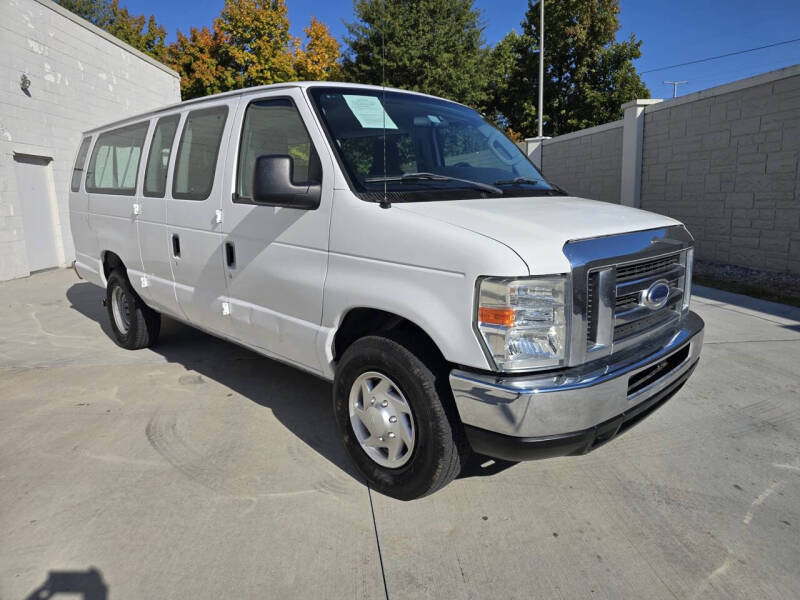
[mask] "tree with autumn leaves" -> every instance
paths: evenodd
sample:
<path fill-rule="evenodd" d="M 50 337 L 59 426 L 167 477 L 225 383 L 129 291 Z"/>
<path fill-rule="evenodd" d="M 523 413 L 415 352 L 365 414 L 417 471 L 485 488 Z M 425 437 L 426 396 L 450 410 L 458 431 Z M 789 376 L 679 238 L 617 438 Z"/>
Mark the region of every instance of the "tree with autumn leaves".
<path fill-rule="evenodd" d="M 56 0 L 60 5 L 139 50 L 152 56 L 163 63 L 166 59 L 167 47 L 165 42 L 166 36 L 166 30 L 156 20 L 152 15 L 147 18 L 143 15 L 133 15 L 124 7 L 119 5 L 119 0 Z"/>
<path fill-rule="evenodd" d="M 225 0 L 222 10 L 211 27 L 191 28 L 187 34 L 178 31 L 176 42 L 166 45 L 166 32 L 153 17 L 135 16 L 119 5 L 119 0 L 58 0 L 61 5 L 176 70 L 181 76 L 181 91 L 183 100 L 245 87 L 299 80 L 320 80 L 337 79 L 341 75 L 339 43 L 330 33 L 326 25 L 313 17 L 305 30 L 305 43 L 291 34 L 286 0 Z"/>
<path fill-rule="evenodd" d="M 167 46 L 165 29 L 152 17 L 131 15 L 117 0 L 57 0 L 61 5 L 180 72 L 182 98 L 188 99 L 245 87 L 299 80 L 345 80 L 360 83 L 382 84 L 448 97 L 480 110 L 515 138 L 535 134 L 537 119 L 539 8 L 539 0 L 530 0 L 519 33 L 512 31 L 492 48 L 485 45 L 483 15 L 472 0 L 353 0 L 354 21 L 347 24 L 345 55 L 325 24 L 312 17 L 303 41 L 291 34 L 286 0 L 224 0 L 222 11 L 210 27 L 191 28 L 187 34 L 178 31 L 176 41 Z M 558 135 L 621 117 L 620 104 L 650 95 L 632 63 L 641 55 L 641 41 L 633 37 L 618 42 L 620 0 L 547 0 L 546 16 L 549 39 L 546 58 L 544 131 L 548 135 Z"/>
<path fill-rule="evenodd" d="M 306 36 L 305 44 L 290 34 L 288 14 L 285 0 L 226 0 L 221 13 L 211 28 L 191 28 L 188 35 L 178 32 L 177 40 L 167 48 L 167 63 L 180 73 L 182 97 L 187 99 L 239 88 L 306 79 L 320 80 L 335 79 L 339 74 L 339 45 L 323 23 L 312 17 L 310 25 L 304 29 Z"/>

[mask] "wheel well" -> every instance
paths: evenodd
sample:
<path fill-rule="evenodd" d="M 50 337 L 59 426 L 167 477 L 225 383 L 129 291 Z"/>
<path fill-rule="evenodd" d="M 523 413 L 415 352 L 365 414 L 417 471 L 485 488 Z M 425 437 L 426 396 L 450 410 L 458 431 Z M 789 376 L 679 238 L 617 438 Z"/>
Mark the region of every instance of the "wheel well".
<path fill-rule="evenodd" d="M 347 313 L 336 332 L 333 347 L 334 359 L 338 360 L 352 343 L 363 337 L 371 335 L 380 335 L 394 339 L 401 342 L 425 361 L 437 365 L 446 365 L 446 360 L 432 338 L 420 327 L 411 321 L 398 315 L 377 309 L 369 308 L 354 308 Z"/>
<path fill-rule="evenodd" d="M 391 339 L 404 346 L 426 364 L 434 376 L 436 389 L 453 432 L 454 438 L 462 453 L 466 455 L 469 451 L 462 423 L 449 383 L 450 365 L 433 340 L 421 327 L 409 320 L 393 313 L 370 308 L 354 308 L 347 313 L 341 323 L 334 338 L 334 360 L 340 359 L 349 346 L 362 337 L 373 335 L 379 335 Z"/>
<path fill-rule="evenodd" d="M 119 269 L 123 274 L 127 276 L 125 266 L 121 259 L 114 253 L 110 251 L 104 251 L 102 255 L 102 260 L 105 279 L 107 280 L 113 270 Z"/>

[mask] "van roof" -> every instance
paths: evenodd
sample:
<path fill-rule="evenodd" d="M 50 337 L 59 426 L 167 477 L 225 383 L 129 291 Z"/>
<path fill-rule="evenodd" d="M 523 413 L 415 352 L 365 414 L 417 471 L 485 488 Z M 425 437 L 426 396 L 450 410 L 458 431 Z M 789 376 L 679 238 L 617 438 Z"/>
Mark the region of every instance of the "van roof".
<path fill-rule="evenodd" d="M 154 109 L 113 122 L 109 123 L 84 131 L 82 135 L 90 135 L 100 131 L 149 118 L 160 113 L 182 108 L 189 105 L 200 104 L 222 98 L 231 97 L 253 92 L 282 89 L 320 87 L 333 87 L 384 90 L 394 92 L 400 92 L 452 102 L 456 104 L 460 103 L 431 95 L 402 89 L 363 84 L 323 81 L 299 81 L 257 86 L 229 91 L 179 102 Z"/>

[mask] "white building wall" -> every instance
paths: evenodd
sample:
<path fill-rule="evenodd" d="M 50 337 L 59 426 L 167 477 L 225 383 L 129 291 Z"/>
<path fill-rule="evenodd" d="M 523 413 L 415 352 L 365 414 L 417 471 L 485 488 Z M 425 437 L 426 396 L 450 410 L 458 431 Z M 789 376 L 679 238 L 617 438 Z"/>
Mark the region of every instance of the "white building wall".
<path fill-rule="evenodd" d="M 18 188 L 14 155 L 24 154 L 52 158 L 49 166 L 53 182 L 55 233 L 61 266 L 70 263 L 75 255 L 69 227 L 68 202 L 69 179 L 82 131 L 160 106 L 180 102 L 179 77 L 177 73 L 48 0 L 0 0 L 0 281 L 28 275 L 29 271 L 23 220 L 23 207 Z M 24 73 L 32 82 L 27 94 L 21 89 L 20 79 Z"/>

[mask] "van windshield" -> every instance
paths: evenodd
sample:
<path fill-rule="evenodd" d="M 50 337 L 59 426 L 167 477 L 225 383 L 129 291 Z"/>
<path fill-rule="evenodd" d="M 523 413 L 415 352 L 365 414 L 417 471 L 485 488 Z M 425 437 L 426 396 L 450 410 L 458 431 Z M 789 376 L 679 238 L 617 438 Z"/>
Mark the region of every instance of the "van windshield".
<path fill-rule="evenodd" d="M 416 201 L 497 196 L 527 196 L 561 194 L 560 189 L 548 183 L 520 149 L 502 133 L 470 108 L 453 102 L 414 94 L 373 89 L 330 87 L 311 87 L 309 93 L 354 191 L 367 200 L 380 200 L 384 191 L 391 194 L 391 201 Z"/>

